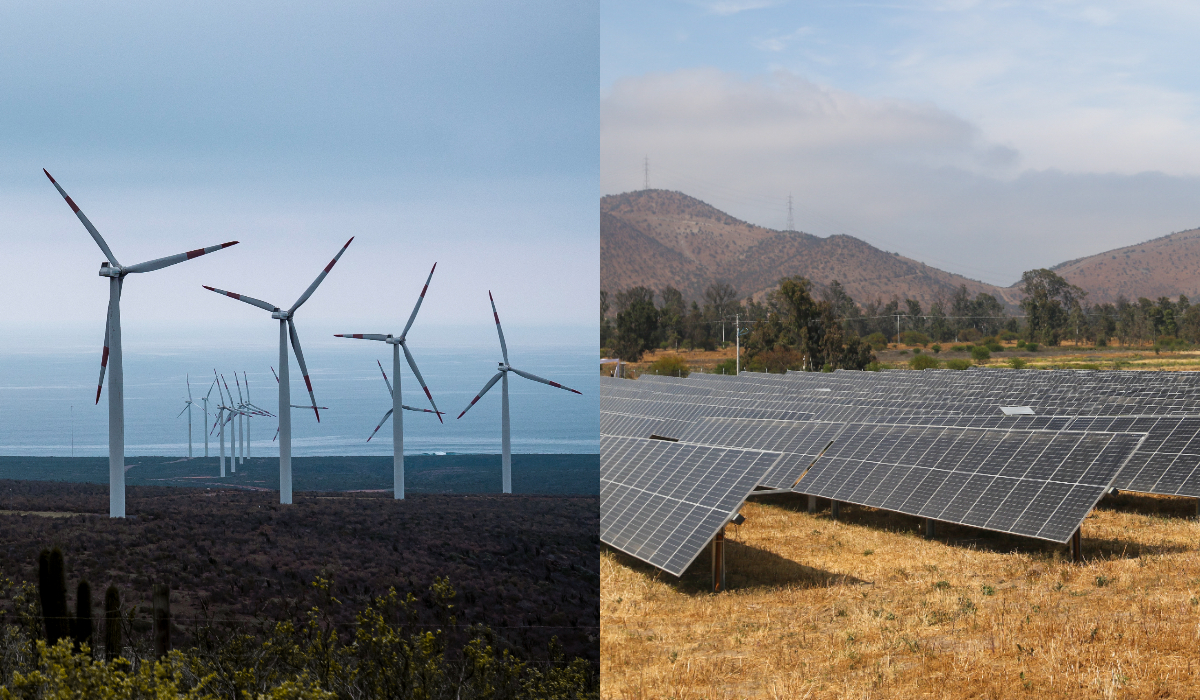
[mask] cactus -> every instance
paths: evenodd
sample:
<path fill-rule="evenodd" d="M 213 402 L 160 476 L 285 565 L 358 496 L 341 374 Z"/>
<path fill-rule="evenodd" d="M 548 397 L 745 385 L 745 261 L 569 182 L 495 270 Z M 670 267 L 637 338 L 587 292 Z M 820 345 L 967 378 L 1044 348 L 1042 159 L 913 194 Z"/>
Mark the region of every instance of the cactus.
<path fill-rule="evenodd" d="M 121 605 L 119 591 L 115 585 L 109 585 L 105 595 L 105 640 L 106 660 L 110 663 L 120 656 L 122 649 L 121 616 L 120 609 Z"/>
<path fill-rule="evenodd" d="M 165 584 L 154 584 L 152 601 L 153 607 L 153 631 L 156 659 L 163 659 L 170 650 L 170 626 L 169 587 Z"/>
<path fill-rule="evenodd" d="M 93 626 L 90 585 L 86 580 L 81 580 L 77 588 L 77 597 L 76 612 L 72 627 L 72 635 L 76 652 L 81 651 L 83 646 L 87 645 L 89 649 L 93 647 Z"/>
<path fill-rule="evenodd" d="M 51 550 L 43 550 L 39 557 L 39 592 L 47 642 L 52 646 L 62 639 L 70 636 L 70 621 L 66 598 L 66 589 L 63 556 L 60 548 L 56 547 Z"/>

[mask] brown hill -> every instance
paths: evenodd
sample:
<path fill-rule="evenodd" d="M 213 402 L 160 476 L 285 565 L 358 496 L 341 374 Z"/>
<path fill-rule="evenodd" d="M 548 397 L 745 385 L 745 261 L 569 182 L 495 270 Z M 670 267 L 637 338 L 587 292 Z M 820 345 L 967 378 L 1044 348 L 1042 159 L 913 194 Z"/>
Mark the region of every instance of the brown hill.
<path fill-rule="evenodd" d="M 689 299 L 701 299 L 705 288 L 717 279 L 730 281 L 743 297 L 758 296 L 775 287 L 781 277 L 801 275 L 822 286 L 838 279 L 857 302 L 894 296 L 919 300 L 925 309 L 939 296 L 948 300 L 960 285 L 966 285 L 972 296 L 982 291 L 993 295 L 1010 306 L 1019 302 L 1019 290 L 998 287 L 939 270 L 915 260 L 880 250 L 852 236 L 838 235 L 823 238 L 801 232 L 772 230 L 743 222 L 693 197 L 675 191 L 647 190 L 603 197 L 601 201 L 601 288 L 613 293 L 639 284 L 656 289 L 674 285 Z"/>
<path fill-rule="evenodd" d="M 1175 233 L 1145 242 L 1066 262 L 1051 268 L 1066 279 L 1087 291 L 1089 303 L 1115 302 L 1118 296 L 1123 295 L 1131 299 L 1145 297 L 1153 299 L 1163 296 L 1175 298 L 1182 293 L 1193 299 L 1200 297 L 1200 228 Z"/>

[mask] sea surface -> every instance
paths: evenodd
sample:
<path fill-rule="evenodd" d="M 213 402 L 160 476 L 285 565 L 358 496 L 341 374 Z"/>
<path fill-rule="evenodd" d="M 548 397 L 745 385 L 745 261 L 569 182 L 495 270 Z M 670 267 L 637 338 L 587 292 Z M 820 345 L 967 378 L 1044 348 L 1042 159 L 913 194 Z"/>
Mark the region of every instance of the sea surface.
<path fill-rule="evenodd" d="M 278 386 L 270 368 L 278 369 L 278 349 L 263 345 L 228 349 L 125 349 L 125 455 L 188 456 L 188 413 L 184 411 L 189 376 L 194 404 L 191 415 L 193 456 L 204 456 L 204 436 L 214 424 L 219 392 L 212 388 L 214 369 L 223 375 L 237 400 L 234 373 L 248 377 L 250 401 L 271 413 L 278 413 Z M 0 455 L 79 457 L 107 455 L 107 383 L 98 405 L 94 402 L 101 355 L 98 341 L 95 351 L 0 352 Z M 294 456 L 391 455 L 391 418 L 368 443 L 367 438 L 392 404 L 376 360 L 392 375 L 390 348 L 383 343 L 363 341 L 311 343 L 305 338 L 305 355 L 318 405 L 323 407 L 319 424 L 311 409 L 292 409 L 292 448 Z M 579 395 L 510 375 L 511 436 L 513 453 L 598 454 L 598 375 L 595 353 L 584 345 L 525 346 L 509 343 L 512 366 L 584 392 Z M 498 382 L 461 420 L 456 417 L 496 371 L 500 348 L 424 346 L 411 347 L 419 368 L 443 415 L 443 424 L 432 414 L 404 412 L 405 454 L 499 454 L 501 438 L 501 388 Z M 277 419 L 264 417 L 249 420 L 250 457 L 278 456 Z M 429 408 L 429 403 L 401 356 L 404 404 Z M 291 403 L 301 405 L 310 401 L 294 357 L 291 366 Z M 208 435 L 209 456 L 218 455 L 218 432 Z M 207 426 L 201 398 L 210 395 Z"/>

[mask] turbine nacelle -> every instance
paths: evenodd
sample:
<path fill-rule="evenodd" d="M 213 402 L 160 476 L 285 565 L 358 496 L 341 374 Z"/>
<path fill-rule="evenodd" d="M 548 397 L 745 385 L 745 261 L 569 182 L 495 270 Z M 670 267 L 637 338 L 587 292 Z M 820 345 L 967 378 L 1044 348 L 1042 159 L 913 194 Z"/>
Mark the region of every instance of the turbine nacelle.
<path fill-rule="evenodd" d="M 101 262 L 101 267 L 99 272 L 99 276 L 113 278 L 121 278 L 125 273 L 124 269 L 118 266 L 114 266 L 107 262 Z"/>
<path fill-rule="evenodd" d="M 277 309 L 271 313 L 271 318 L 279 320 L 289 320 L 291 317 L 291 313 L 287 311 L 283 311 Z"/>

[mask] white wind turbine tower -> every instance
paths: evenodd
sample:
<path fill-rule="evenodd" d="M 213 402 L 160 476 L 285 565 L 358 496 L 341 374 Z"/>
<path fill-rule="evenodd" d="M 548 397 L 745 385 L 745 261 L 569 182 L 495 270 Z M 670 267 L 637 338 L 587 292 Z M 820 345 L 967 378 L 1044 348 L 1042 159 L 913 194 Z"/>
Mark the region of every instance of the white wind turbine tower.
<path fill-rule="evenodd" d="M 120 299 L 125 275 L 153 271 L 237 244 L 233 241 L 128 266 L 119 264 L 103 237 L 53 177 L 44 169 L 46 175 L 91 235 L 108 260 L 101 264 L 100 276 L 109 278 L 109 301 L 101 369 L 96 399 L 98 405 L 107 366 L 110 360 L 112 364 L 109 380 L 109 427 L 110 517 L 125 517 L 124 421 L 123 400 L 123 377 L 120 309 Z"/>
<path fill-rule="evenodd" d="M 242 396 L 240 381 L 235 372 L 235 383 L 239 394 L 237 407 L 238 411 L 238 464 L 244 465 L 245 459 L 245 421 L 247 406 Z"/>
<path fill-rule="evenodd" d="M 291 415 L 288 346 L 289 338 L 308 391 L 316 418 L 320 421 L 318 410 L 293 320 L 294 313 L 314 292 L 353 240 L 352 236 L 289 310 L 284 311 L 270 303 L 242 295 L 205 286 L 205 288 L 269 311 L 272 318 L 279 320 L 279 355 L 280 363 L 279 378 L 280 493 L 280 504 L 292 504 L 291 443 Z"/>
<path fill-rule="evenodd" d="M 237 439 L 237 418 L 240 414 L 240 406 L 234 403 L 232 394 L 222 374 L 221 381 L 224 385 L 226 393 L 228 394 L 230 416 L 229 420 L 231 424 L 230 433 L 230 458 L 231 472 L 236 473 L 237 463 L 237 449 L 235 442 Z"/>
<path fill-rule="evenodd" d="M 204 396 L 201 400 L 203 404 L 204 416 L 204 425 L 207 425 L 208 413 L 208 402 L 212 391 L 216 384 L 215 378 L 214 381 L 205 397 Z M 204 454 L 205 458 L 209 457 L 209 448 L 208 443 L 209 431 L 205 431 L 204 435 L 205 443 L 205 450 Z"/>
<path fill-rule="evenodd" d="M 511 493 L 511 463 L 508 373 L 511 372 L 525 378 L 578 394 L 582 393 L 560 384 L 514 368 L 509 365 L 506 344 L 492 295 L 489 290 L 489 295 L 501 347 L 503 360 L 499 365 L 497 374 L 491 378 L 458 417 L 459 419 L 498 381 L 502 381 L 502 493 Z"/>
<path fill-rule="evenodd" d="M 182 415 L 185 411 L 188 413 L 189 443 L 188 459 L 192 459 L 193 455 L 193 451 L 192 446 L 193 442 L 192 437 L 192 415 L 191 410 L 194 403 L 190 391 L 190 377 L 184 375 L 187 382 L 188 394 L 184 409 L 177 416 L 177 418 Z"/>
<path fill-rule="evenodd" d="M 226 403 L 224 393 L 221 388 L 219 379 L 214 368 L 214 382 L 218 391 L 220 402 L 218 406 L 217 418 L 215 423 L 213 429 L 219 428 L 219 451 L 220 477 L 226 477 L 225 462 L 225 451 L 224 426 L 230 419 L 227 415 L 232 410 Z"/>

